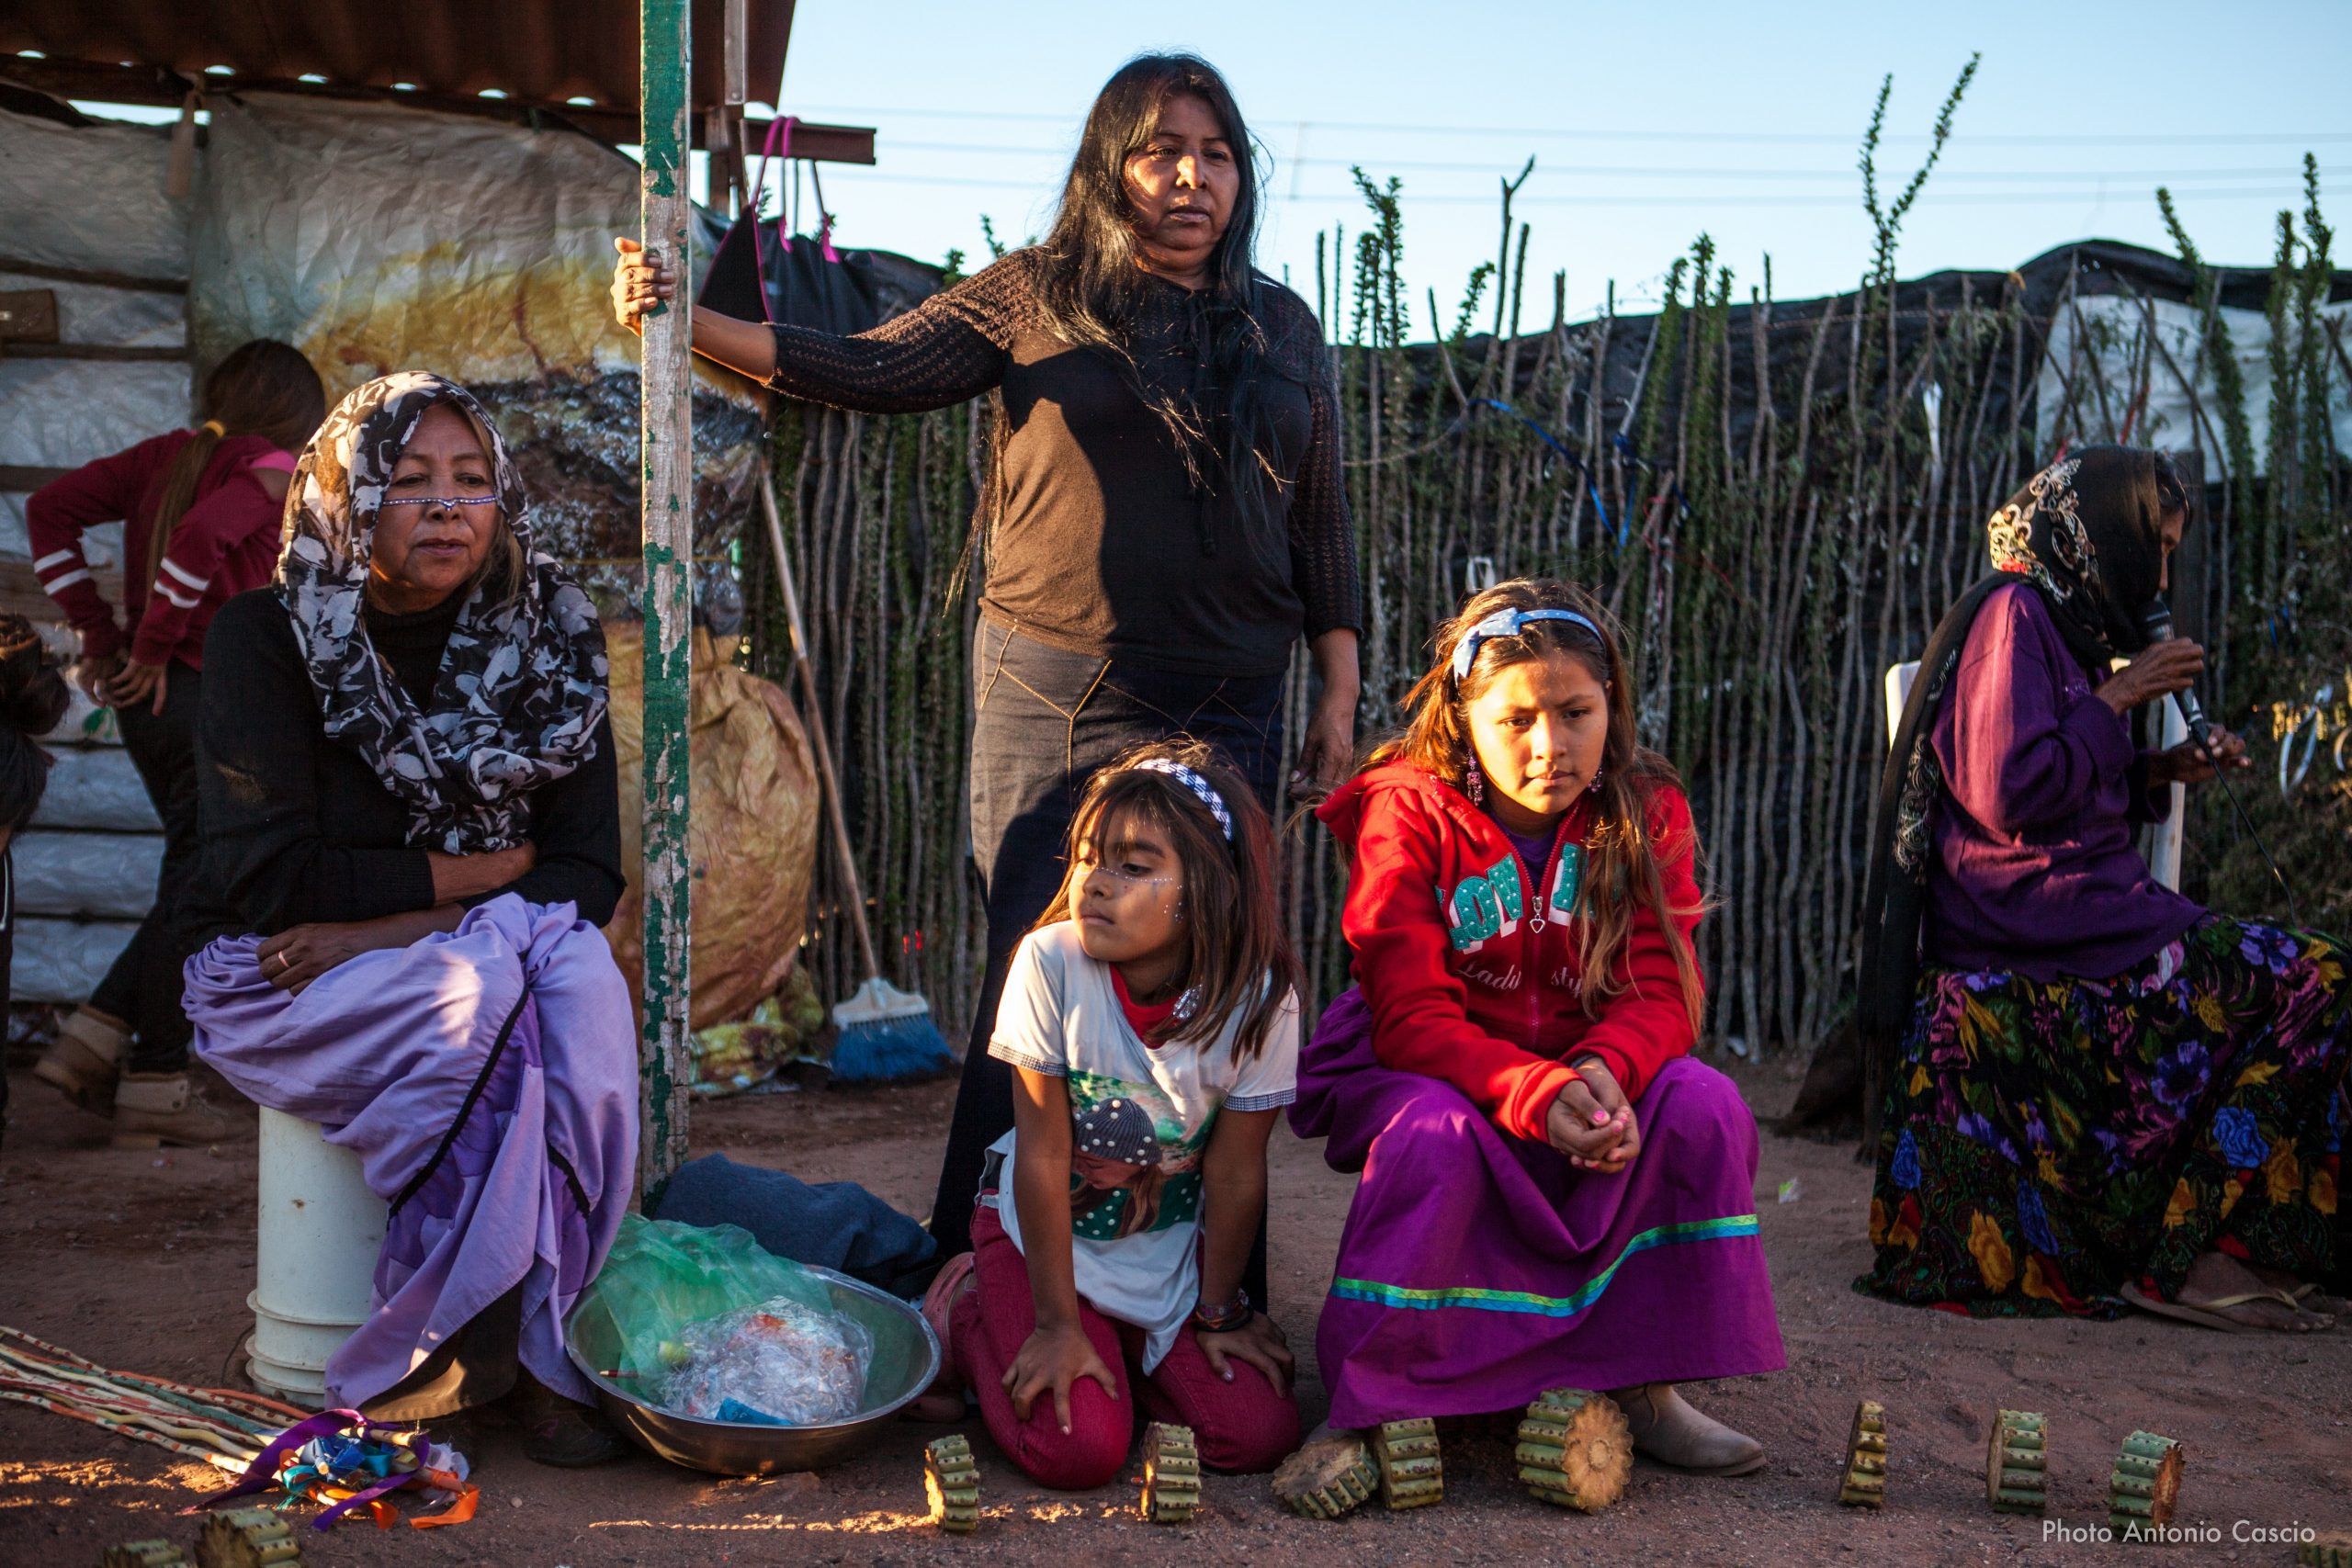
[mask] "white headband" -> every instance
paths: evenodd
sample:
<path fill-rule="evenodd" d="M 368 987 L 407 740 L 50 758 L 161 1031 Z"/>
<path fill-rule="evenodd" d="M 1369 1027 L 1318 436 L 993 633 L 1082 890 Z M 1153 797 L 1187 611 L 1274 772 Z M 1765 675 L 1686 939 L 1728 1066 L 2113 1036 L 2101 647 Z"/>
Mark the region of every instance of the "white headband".
<path fill-rule="evenodd" d="M 1216 821 L 1228 846 L 1235 841 L 1235 829 L 1231 815 L 1225 800 L 1205 777 L 1183 763 L 1164 758 L 1150 758 L 1134 764 L 1135 771 L 1148 771 L 1169 775 L 1183 784 L 1207 807 Z"/>

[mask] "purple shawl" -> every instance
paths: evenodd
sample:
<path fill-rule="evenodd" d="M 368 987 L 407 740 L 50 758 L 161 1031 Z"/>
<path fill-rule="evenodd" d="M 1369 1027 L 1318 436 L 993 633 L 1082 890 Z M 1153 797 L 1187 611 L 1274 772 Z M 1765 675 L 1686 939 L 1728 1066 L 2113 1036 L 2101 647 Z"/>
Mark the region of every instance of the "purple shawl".
<path fill-rule="evenodd" d="M 563 1354 L 562 1318 L 602 1265 L 630 1198 L 637 1144 L 637 1053 L 628 993 L 603 937 L 568 905 L 535 906 L 510 893 L 469 911 L 454 932 L 353 958 L 291 997 L 261 977 L 255 936 L 218 939 L 187 963 L 185 1003 L 199 1055 L 254 1102 L 322 1125 L 327 1142 L 359 1155 L 369 1187 L 394 1207 L 374 1279 L 374 1313 L 330 1360 L 325 1378 L 333 1404 L 358 1407 L 383 1394 L 466 1322 L 520 1283 L 522 1290 L 521 1364 L 552 1391 L 585 1403 L 594 1396 Z"/>

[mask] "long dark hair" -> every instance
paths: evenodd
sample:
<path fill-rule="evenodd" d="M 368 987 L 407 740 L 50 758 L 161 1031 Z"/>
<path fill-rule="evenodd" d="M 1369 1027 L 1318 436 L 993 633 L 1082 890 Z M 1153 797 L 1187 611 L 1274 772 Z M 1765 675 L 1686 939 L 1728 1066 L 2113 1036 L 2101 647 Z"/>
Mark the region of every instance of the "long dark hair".
<path fill-rule="evenodd" d="M 1183 872 L 1186 953 L 1176 984 L 1199 992 L 1197 1006 L 1151 1043 L 1214 1041 L 1230 1019 L 1239 1018 L 1234 1051 L 1241 1061 L 1256 1057 L 1286 1006 L 1304 990 L 1301 966 L 1288 942 L 1277 883 L 1279 863 L 1271 819 L 1242 776 L 1207 746 L 1189 739 L 1148 743 L 1128 751 L 1092 775 L 1073 818 L 1066 845 L 1069 866 L 1107 857 L 1109 832 L 1125 817 L 1165 833 Z M 1136 766 L 1153 759 L 1181 764 L 1208 782 L 1224 801 L 1234 828 L 1230 844 L 1206 805 L 1183 783 L 1168 773 Z M 1071 919 L 1080 877 L 1071 874 L 1034 929 L 1045 929 Z"/>
<path fill-rule="evenodd" d="M 1246 522 L 1261 523 L 1272 512 L 1288 462 L 1259 385 L 1270 367 L 1264 284 L 1252 264 L 1261 210 L 1260 180 L 1249 131 L 1227 83 L 1212 65 L 1193 54 L 1138 55 L 1110 77 L 1092 106 L 1067 177 L 1053 228 L 1042 244 L 1038 302 L 1047 325 L 1069 344 L 1105 351 L 1121 366 L 1135 390 L 1168 425 L 1197 489 L 1221 491 Z M 1156 131 L 1164 104 L 1182 96 L 1199 99 L 1216 118 L 1234 156 L 1239 181 L 1228 220 L 1211 257 L 1204 310 L 1203 353 L 1209 383 L 1207 407 L 1195 406 L 1187 393 L 1146 383 L 1134 349 L 1148 290 L 1161 287 L 1140 265 L 1140 243 L 1125 192 L 1125 165 Z"/>
<path fill-rule="evenodd" d="M 174 459 L 165 475 L 150 540 L 148 571 L 158 572 L 175 528 L 195 500 L 197 490 L 220 442 L 230 436 L 260 435 L 288 453 L 299 454 L 326 416 L 324 389 L 315 369 L 300 350 L 277 340 L 251 340 L 228 354 L 205 379 L 200 404 L 204 423 Z"/>
<path fill-rule="evenodd" d="M 1608 719 L 1595 818 L 1577 902 L 1579 951 L 1586 1012 L 1625 988 L 1613 971 L 1627 950 L 1637 904 L 1652 911 L 1674 958 L 1686 1010 L 1695 1030 L 1703 1015 L 1704 987 L 1691 947 L 1678 920 L 1702 911 L 1668 906 L 1658 861 L 1699 853 L 1694 828 L 1689 845 L 1657 843 L 1649 830 L 1648 807 L 1659 789 L 1680 786 L 1671 761 L 1639 743 L 1634 720 L 1634 689 L 1612 618 L 1593 596 L 1575 584 L 1549 579 L 1519 579 L 1499 583 L 1473 596 L 1434 634 L 1432 663 L 1405 698 L 1409 716 L 1403 731 L 1374 750 L 1366 768 L 1403 760 L 1455 789 L 1464 789 L 1474 750 L 1463 710 L 1508 666 L 1557 652 L 1574 658 L 1606 690 Z M 1487 616 L 1501 610 L 1572 610 L 1600 629 L 1598 637 L 1569 622 L 1529 622 L 1517 637 L 1493 637 L 1481 643 L 1468 673 L 1456 684 L 1451 670 L 1460 639 Z"/>

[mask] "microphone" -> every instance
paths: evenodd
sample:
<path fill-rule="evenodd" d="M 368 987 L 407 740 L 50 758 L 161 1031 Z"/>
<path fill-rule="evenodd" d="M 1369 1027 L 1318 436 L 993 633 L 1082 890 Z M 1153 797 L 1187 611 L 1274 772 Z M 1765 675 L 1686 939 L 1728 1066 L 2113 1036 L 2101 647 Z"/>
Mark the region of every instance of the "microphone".
<path fill-rule="evenodd" d="M 2282 891 L 2291 920 L 2299 927 L 2301 923 L 2292 889 L 2233 788 L 2208 739 L 2211 726 L 2191 687 L 2175 694 L 2189 732 L 2215 767 L 2214 779 L 2228 798 L 2245 834 L 2250 839 Z M 2142 627 L 2151 642 L 2169 640 L 2175 636 L 2169 604 L 2161 593 L 2150 601 L 2142 616 Z"/>
<path fill-rule="evenodd" d="M 2175 637 L 2171 611 L 2165 595 L 2159 594 L 2151 600 L 2142 617 L 2143 627 L 2151 643 L 2170 640 Z M 2211 727 L 2192 686 L 2174 694 L 2189 734 L 2203 745 Z"/>

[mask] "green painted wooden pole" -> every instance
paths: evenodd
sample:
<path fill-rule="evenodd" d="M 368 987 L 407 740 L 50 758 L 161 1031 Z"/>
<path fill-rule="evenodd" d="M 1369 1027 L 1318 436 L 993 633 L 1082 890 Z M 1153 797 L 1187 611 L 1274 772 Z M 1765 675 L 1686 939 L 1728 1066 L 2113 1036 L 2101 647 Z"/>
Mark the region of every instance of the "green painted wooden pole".
<path fill-rule="evenodd" d="M 691 0 L 641 0 L 642 242 L 647 250 L 671 258 L 680 285 L 675 304 L 646 320 L 642 341 L 641 412 L 641 525 L 643 571 L 643 927 L 645 961 L 640 1052 L 640 1195 L 649 1202 L 684 1159 L 688 1135 L 690 953 L 689 774 L 688 757 L 692 530 L 689 94 Z"/>

